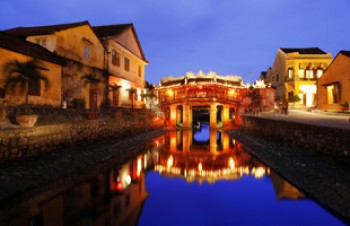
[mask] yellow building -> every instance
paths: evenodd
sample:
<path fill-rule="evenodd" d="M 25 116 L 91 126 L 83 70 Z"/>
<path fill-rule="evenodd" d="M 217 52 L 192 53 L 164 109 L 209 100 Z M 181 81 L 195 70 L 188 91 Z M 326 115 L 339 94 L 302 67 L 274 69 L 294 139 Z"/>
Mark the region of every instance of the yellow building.
<path fill-rule="evenodd" d="M 318 102 L 317 107 L 320 109 L 332 111 L 337 111 L 348 110 L 345 106 L 349 106 L 350 100 L 350 51 L 340 51 L 335 58 L 331 64 L 325 72 L 318 81 L 318 94 L 317 92 Z"/>
<path fill-rule="evenodd" d="M 118 91 L 109 92 L 109 99 L 112 106 L 126 106 L 130 107 L 132 105 L 136 108 L 145 107 L 140 94 L 144 93 L 145 81 L 145 67 L 148 63 L 144 54 L 133 24 L 115 24 L 117 25 L 95 26 L 93 28 L 97 36 L 100 38 L 106 49 L 108 54 L 107 56 L 108 80 L 108 85 L 117 85 L 121 86 Z M 137 91 L 133 94 L 129 92 L 131 88 Z M 115 100 L 113 102 L 113 95 Z"/>
<path fill-rule="evenodd" d="M 25 39 L 30 42 L 37 43 L 51 52 L 56 54 L 66 59 L 67 65 L 63 68 L 62 79 L 62 100 L 70 102 L 75 98 L 84 98 L 87 104 L 86 107 L 96 108 L 101 105 L 105 95 L 104 88 L 106 63 L 105 58 L 106 53 L 103 45 L 92 29 L 88 21 L 84 21 L 82 22 L 46 26 L 26 27 L 20 27 L 6 30 L 7 33 Z M 96 94 L 89 91 L 89 86 L 84 87 L 81 80 L 81 76 L 88 73 L 93 73 L 100 77 L 103 82 L 100 83 Z"/>
<path fill-rule="evenodd" d="M 47 87 L 44 86 L 43 82 L 33 83 L 29 91 L 29 104 L 40 105 L 45 105 L 60 106 L 61 102 L 61 83 L 62 65 L 65 65 L 65 61 L 61 58 L 40 46 L 15 37 L 5 33 L 6 32 L 0 32 L 0 85 L 1 98 L 5 98 L 9 103 L 11 105 L 18 105 L 24 103 L 24 93 L 19 91 L 15 92 L 5 92 L 4 88 L 7 77 L 5 70 L 5 66 L 8 62 L 16 60 L 19 62 L 25 62 L 34 58 L 38 60 L 38 62 L 42 68 L 41 74 L 46 77 L 51 85 Z"/>
<path fill-rule="evenodd" d="M 279 48 L 272 67 L 268 69 L 265 78 L 265 83 L 276 88 L 276 99 L 288 99 L 295 95 L 299 96 L 301 100 L 295 105 L 310 107 L 316 105 L 316 86 L 317 81 L 322 75 L 325 69 L 329 66 L 332 61 L 332 54 L 324 52 L 324 51 L 318 48 Z"/>

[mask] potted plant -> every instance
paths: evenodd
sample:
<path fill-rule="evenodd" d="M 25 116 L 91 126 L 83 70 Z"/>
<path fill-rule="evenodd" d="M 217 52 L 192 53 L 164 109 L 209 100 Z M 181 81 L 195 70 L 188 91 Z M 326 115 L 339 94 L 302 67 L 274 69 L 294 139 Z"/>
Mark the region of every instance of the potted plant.
<path fill-rule="evenodd" d="M 97 108 L 97 89 L 98 85 L 101 81 L 101 80 L 96 74 L 92 73 L 88 73 L 81 76 L 81 80 L 83 81 L 84 86 L 90 85 L 89 89 L 90 97 L 89 111 L 87 112 L 86 113 L 87 118 L 91 120 L 94 119 L 96 119 L 98 115 Z"/>
<path fill-rule="evenodd" d="M 74 109 L 78 109 L 80 110 L 85 109 L 85 100 L 81 98 L 73 98 L 72 103 L 72 105 Z"/>
<path fill-rule="evenodd" d="M 346 100 L 342 105 L 341 103 L 342 107 L 342 111 L 348 111 L 349 109 L 349 104 Z"/>
<path fill-rule="evenodd" d="M 38 63 L 36 59 L 33 59 L 26 62 L 20 62 L 16 60 L 9 62 L 6 66 L 6 71 L 8 75 L 5 85 L 5 90 L 12 90 L 14 91 L 16 87 L 20 87 L 21 91 L 25 93 L 24 98 L 25 98 L 24 103 L 24 109 L 17 112 L 15 117 L 18 124 L 19 124 L 23 127 L 33 127 L 38 119 L 38 115 L 31 112 L 28 106 L 28 102 L 29 91 L 30 85 L 36 84 L 38 82 L 43 81 L 46 89 L 48 87 L 49 83 L 48 79 L 39 72 L 44 69 Z"/>

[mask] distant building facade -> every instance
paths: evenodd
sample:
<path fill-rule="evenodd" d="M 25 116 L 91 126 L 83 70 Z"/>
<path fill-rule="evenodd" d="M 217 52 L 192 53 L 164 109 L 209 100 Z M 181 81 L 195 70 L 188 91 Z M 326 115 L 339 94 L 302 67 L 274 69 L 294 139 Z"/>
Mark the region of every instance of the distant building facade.
<path fill-rule="evenodd" d="M 322 110 L 337 111 L 348 110 L 349 105 L 350 101 L 350 51 L 340 51 L 335 58 L 323 75 L 319 78 L 317 90 L 318 90 L 317 96 L 318 102 L 317 107 Z"/>
<path fill-rule="evenodd" d="M 144 106 L 143 100 L 141 94 L 145 93 L 145 67 L 148 63 L 144 54 L 133 24 L 116 24 L 118 25 L 94 26 L 93 28 L 96 34 L 104 45 L 108 54 L 107 55 L 108 86 L 120 86 L 119 90 L 111 89 L 108 95 L 111 106 L 130 106 L 134 103 L 133 107 L 140 108 Z M 130 89 L 135 90 L 134 93 L 130 93 Z"/>
<path fill-rule="evenodd" d="M 309 107 L 316 105 L 317 81 L 323 74 L 332 61 L 332 54 L 324 52 L 324 51 L 318 48 L 279 48 L 276 55 L 273 65 L 268 69 L 264 80 L 266 84 L 276 88 L 276 99 L 288 99 L 297 94 L 301 100 L 297 105 Z"/>

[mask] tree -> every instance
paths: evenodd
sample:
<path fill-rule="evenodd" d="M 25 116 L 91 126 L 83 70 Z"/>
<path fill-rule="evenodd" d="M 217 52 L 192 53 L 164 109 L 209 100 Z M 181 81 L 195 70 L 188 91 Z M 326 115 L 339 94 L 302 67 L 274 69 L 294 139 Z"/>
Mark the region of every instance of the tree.
<path fill-rule="evenodd" d="M 111 105 L 116 106 L 118 105 L 117 98 L 117 93 L 122 86 L 115 83 L 112 85 L 108 85 L 109 90 L 112 91 L 112 102 L 113 104 Z"/>
<path fill-rule="evenodd" d="M 8 75 L 5 85 L 5 90 L 14 89 L 19 85 L 20 89 L 25 92 L 25 102 L 24 100 L 25 105 L 24 114 L 28 114 L 28 103 L 29 89 L 32 84 L 43 81 L 46 89 L 49 85 L 49 81 L 45 76 L 41 74 L 40 70 L 47 70 L 39 65 L 38 61 L 35 58 L 26 62 L 20 62 L 16 60 L 8 62 L 6 66 L 5 65 L 5 70 Z"/>
<path fill-rule="evenodd" d="M 135 94 L 137 90 L 134 88 L 132 87 L 126 90 L 129 91 L 129 95 L 131 96 L 132 105 L 132 109 L 134 109 L 134 94 Z"/>
<path fill-rule="evenodd" d="M 96 74 L 92 73 L 87 73 L 81 76 L 81 80 L 83 81 L 84 87 L 88 85 L 89 83 L 90 87 L 90 101 L 89 108 L 90 110 L 98 108 L 97 107 L 97 89 L 98 85 L 101 81 L 101 80 Z"/>
<path fill-rule="evenodd" d="M 145 98 L 146 98 L 146 102 L 149 106 L 150 109 L 152 109 L 152 105 L 153 105 L 156 99 L 157 95 L 155 94 L 151 91 L 148 92 L 140 95 Z"/>

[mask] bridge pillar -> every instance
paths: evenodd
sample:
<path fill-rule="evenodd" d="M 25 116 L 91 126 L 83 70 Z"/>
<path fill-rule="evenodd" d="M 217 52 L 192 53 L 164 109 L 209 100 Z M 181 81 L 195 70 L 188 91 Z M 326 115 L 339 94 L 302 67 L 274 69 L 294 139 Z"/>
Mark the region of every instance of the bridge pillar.
<path fill-rule="evenodd" d="M 183 117 L 183 128 L 186 129 L 191 129 L 192 121 L 192 112 L 190 106 L 184 104 L 183 107 L 183 113 L 182 111 Z"/>
<path fill-rule="evenodd" d="M 210 104 L 210 129 L 216 129 L 217 127 L 217 104 Z"/>
<path fill-rule="evenodd" d="M 222 116 L 223 125 L 226 126 L 230 125 L 229 111 L 230 109 L 228 105 L 224 105 L 223 107 L 223 111 Z"/>
<path fill-rule="evenodd" d="M 170 126 L 176 126 L 177 114 L 177 106 L 175 105 L 170 105 L 169 109 L 170 109 L 169 119 L 170 121 Z"/>
<path fill-rule="evenodd" d="M 217 131 L 215 130 L 210 130 L 210 153 L 214 153 L 213 154 L 217 153 L 217 141 L 216 137 Z"/>

